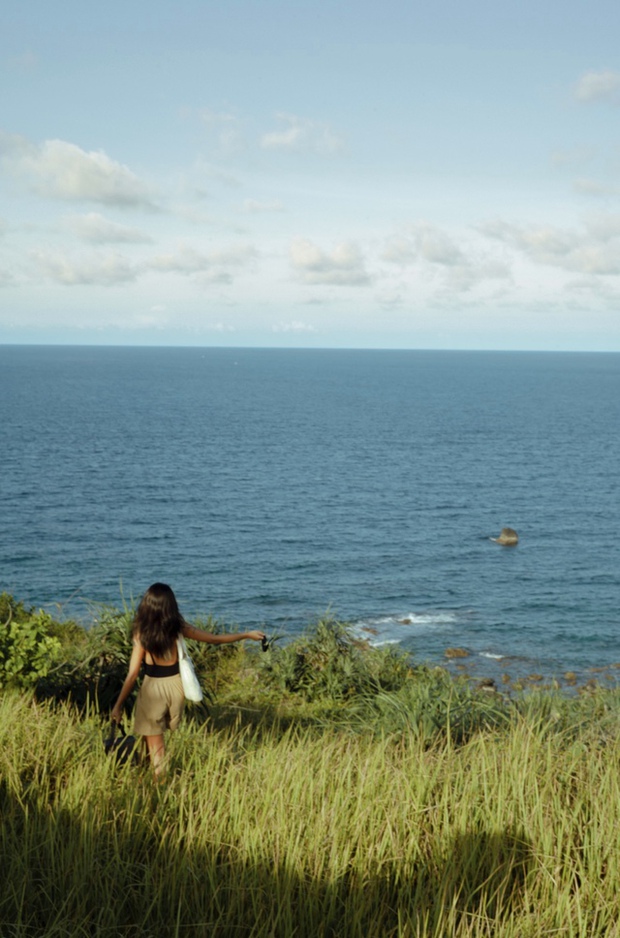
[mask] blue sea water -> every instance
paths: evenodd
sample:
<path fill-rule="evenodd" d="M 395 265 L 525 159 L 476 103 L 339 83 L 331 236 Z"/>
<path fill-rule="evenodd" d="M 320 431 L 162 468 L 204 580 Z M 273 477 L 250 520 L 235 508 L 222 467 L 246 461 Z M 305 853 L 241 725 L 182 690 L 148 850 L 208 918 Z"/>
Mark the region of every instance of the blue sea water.
<path fill-rule="evenodd" d="M 60 606 L 66 615 L 81 614 L 84 600 L 116 604 L 139 595 L 156 579 L 171 583 L 186 616 L 214 614 L 228 623 L 292 637 L 328 609 L 375 643 L 396 642 L 420 661 L 443 662 L 447 646 L 469 650 L 468 666 L 477 673 L 558 676 L 569 670 L 584 676 L 620 661 L 620 538 L 618 481 L 620 461 L 620 354 L 605 354 L 0 346 L 0 586 L 31 605 Z M 519 546 L 505 549 L 491 540 L 506 525 L 519 531 Z"/>

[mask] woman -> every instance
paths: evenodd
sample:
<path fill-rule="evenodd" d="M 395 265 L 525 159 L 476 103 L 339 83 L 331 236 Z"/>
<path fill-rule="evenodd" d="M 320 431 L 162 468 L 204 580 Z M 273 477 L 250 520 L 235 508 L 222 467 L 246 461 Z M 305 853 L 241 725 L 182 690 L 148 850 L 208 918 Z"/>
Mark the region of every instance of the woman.
<path fill-rule="evenodd" d="M 209 644 L 225 644 L 247 639 L 260 641 L 265 637 L 262 631 L 217 635 L 200 630 L 186 623 L 181 615 L 172 589 L 165 584 L 155 583 L 145 593 L 138 607 L 132 627 L 133 648 L 127 676 L 111 714 L 112 720 L 120 723 L 123 705 L 132 691 L 144 661 L 145 676 L 139 691 L 135 710 L 134 733 L 144 737 L 154 771 L 158 776 L 162 771 L 165 752 L 163 733 L 165 729 L 173 730 L 179 725 L 184 703 L 184 695 L 179 670 L 177 640 L 180 636 Z"/>

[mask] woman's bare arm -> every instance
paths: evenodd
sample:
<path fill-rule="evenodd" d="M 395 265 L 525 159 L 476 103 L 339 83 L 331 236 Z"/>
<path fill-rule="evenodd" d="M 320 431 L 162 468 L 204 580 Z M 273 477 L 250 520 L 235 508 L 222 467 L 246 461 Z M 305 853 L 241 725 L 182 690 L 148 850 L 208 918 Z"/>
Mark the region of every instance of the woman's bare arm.
<path fill-rule="evenodd" d="M 145 650 L 139 641 L 134 638 L 132 652 L 129 664 L 128 673 L 116 703 L 111 713 L 112 720 L 119 723 L 121 719 L 123 705 L 132 691 L 138 677 L 142 663 L 145 654 Z"/>
<path fill-rule="evenodd" d="M 182 632 L 184 637 L 188 639 L 211 644 L 227 644 L 245 640 L 261 641 L 266 636 L 262 631 L 256 630 L 242 633 L 226 634 L 216 634 L 207 632 L 185 622 Z"/>

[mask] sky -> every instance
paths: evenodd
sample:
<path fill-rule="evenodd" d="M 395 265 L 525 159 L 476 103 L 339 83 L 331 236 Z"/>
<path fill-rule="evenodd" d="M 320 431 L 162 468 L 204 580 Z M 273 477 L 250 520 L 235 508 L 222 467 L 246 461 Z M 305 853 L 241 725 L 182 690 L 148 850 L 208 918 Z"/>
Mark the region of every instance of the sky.
<path fill-rule="evenodd" d="M 492 0 L 372 0 L 174 0 L 113 0 L 97 5 L 71 0 L 7 0 L 0 15 L 0 343 L 572 350 L 620 351 L 620 4 L 615 0 L 520 0 L 520 4 Z"/>

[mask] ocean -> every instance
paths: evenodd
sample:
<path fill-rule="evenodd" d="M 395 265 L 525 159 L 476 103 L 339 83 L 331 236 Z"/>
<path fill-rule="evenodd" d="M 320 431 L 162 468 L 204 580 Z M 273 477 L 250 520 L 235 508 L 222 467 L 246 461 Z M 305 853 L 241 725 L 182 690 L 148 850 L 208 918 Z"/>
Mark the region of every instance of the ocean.
<path fill-rule="evenodd" d="M 287 641 L 328 611 L 378 646 L 390 642 L 413 655 L 414 660 L 490 676 L 561 678 L 568 672 L 610 680 L 620 675 L 620 536 L 620 354 L 565 353 L 3 346 L 0 350 L 0 590 L 60 615 L 88 618 L 93 605 L 136 601 L 150 583 L 160 579 L 172 585 L 186 618 L 212 614 L 231 626 L 258 627 Z M 519 532 L 517 547 L 502 547 L 492 540 L 507 525 Z M 467 651 L 468 658 L 446 661 L 446 648 Z"/>

